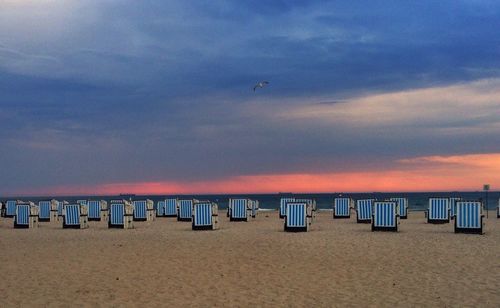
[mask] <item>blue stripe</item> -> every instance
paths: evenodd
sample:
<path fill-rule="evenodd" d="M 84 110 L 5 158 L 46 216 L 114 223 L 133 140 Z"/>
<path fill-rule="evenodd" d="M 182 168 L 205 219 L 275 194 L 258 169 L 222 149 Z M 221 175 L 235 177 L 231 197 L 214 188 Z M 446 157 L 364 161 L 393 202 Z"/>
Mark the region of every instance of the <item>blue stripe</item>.
<path fill-rule="evenodd" d="M 174 216 L 172 215 L 177 215 L 177 199 L 166 199 L 165 202 L 165 215 Z M 188 215 L 191 216 L 191 214 Z"/>
<path fill-rule="evenodd" d="M 357 200 L 357 211 L 358 219 L 363 220 L 371 220 L 372 213 L 373 199 L 368 199 L 364 200 Z"/>
<path fill-rule="evenodd" d="M 147 218 L 147 202 L 143 200 L 139 200 L 141 201 L 134 201 L 133 203 L 134 207 L 133 216 L 134 218 L 145 219 Z"/>
<path fill-rule="evenodd" d="M 193 201 L 191 200 L 180 200 L 179 203 L 179 212 L 178 214 L 180 218 L 186 219 L 191 218 L 192 214 L 193 206 Z"/>
<path fill-rule="evenodd" d="M 378 227 L 396 227 L 396 210 L 398 203 L 394 201 L 386 202 L 382 202 L 378 201 L 374 203 L 374 225 Z"/>
<path fill-rule="evenodd" d="M 16 213 L 16 204 L 17 202 L 13 200 L 8 200 L 10 201 L 6 201 L 6 215 L 10 216 L 14 216 Z"/>
<path fill-rule="evenodd" d="M 111 225 L 124 225 L 124 215 L 125 211 L 124 209 L 125 205 L 122 203 L 113 203 L 111 204 L 110 205 L 110 214 L 109 212 L 110 217 L 109 217 Z"/>
<path fill-rule="evenodd" d="M 307 203 L 301 202 L 303 203 L 290 203 L 290 202 L 286 204 L 286 221 L 287 227 L 305 227 L 306 225 L 306 217 Z"/>
<path fill-rule="evenodd" d="M 195 203 L 194 206 L 194 224 L 197 226 L 208 226 L 212 225 L 212 204 L 210 203 Z"/>
<path fill-rule="evenodd" d="M 39 218 L 44 219 L 48 219 L 50 218 L 51 202 L 49 201 L 41 201 L 38 203 L 39 207 Z"/>
<path fill-rule="evenodd" d="M 22 205 L 17 205 L 15 209 L 15 218 L 14 218 L 17 224 L 22 225 L 29 225 L 30 207 L 30 205 L 24 204 Z"/>
<path fill-rule="evenodd" d="M 232 199 L 231 202 L 231 209 L 230 213 L 232 218 L 246 218 L 247 216 L 247 199 Z"/>
<path fill-rule="evenodd" d="M 79 225 L 80 223 L 80 204 L 70 204 L 65 206 L 65 221 L 66 225 Z"/>
<path fill-rule="evenodd" d="M 335 215 L 338 216 L 342 216 L 346 217 L 350 216 L 350 209 L 349 211 L 350 203 L 350 198 L 335 198 L 334 201 L 334 207 Z"/>
<path fill-rule="evenodd" d="M 100 219 L 101 215 L 101 203 L 100 201 L 92 200 L 90 201 L 88 201 L 88 217 L 91 218 L 96 219 Z"/>

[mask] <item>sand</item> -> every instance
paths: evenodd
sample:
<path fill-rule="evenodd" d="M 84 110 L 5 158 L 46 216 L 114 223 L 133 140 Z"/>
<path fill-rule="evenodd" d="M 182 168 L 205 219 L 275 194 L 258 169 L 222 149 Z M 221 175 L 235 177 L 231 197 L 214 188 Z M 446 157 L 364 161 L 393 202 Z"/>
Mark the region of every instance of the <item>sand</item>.
<path fill-rule="evenodd" d="M 191 225 L 171 218 L 159 218 L 153 222 L 136 223 L 136 230 L 108 230 L 105 223 L 91 222 L 88 230 L 63 230 L 58 223 L 43 223 L 38 229 L 28 230 L 12 229 L 12 219 L 0 218 L 0 307 L 17 306 L 53 306 L 57 307 L 78 306 L 220 306 L 234 307 L 241 306 L 403 306 L 467 306 L 500 307 L 500 219 L 493 218 L 493 211 L 486 222 L 486 235 L 453 234 L 453 224 L 437 225 L 426 225 L 423 213 L 410 213 L 410 219 L 401 221 L 399 233 L 370 232 L 370 225 L 356 224 L 354 217 L 349 220 L 332 220 L 330 212 L 321 212 L 308 233 L 285 233 L 277 212 L 262 213 L 252 222 L 229 222 L 225 215 L 220 217 L 221 229 L 216 231 L 191 231 Z"/>

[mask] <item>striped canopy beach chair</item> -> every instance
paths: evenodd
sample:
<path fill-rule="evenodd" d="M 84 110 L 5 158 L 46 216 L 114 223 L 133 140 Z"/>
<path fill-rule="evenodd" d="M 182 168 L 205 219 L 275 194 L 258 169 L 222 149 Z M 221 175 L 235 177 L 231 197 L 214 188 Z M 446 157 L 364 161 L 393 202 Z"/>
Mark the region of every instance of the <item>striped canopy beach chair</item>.
<path fill-rule="evenodd" d="M 192 220 L 192 230 L 215 230 L 219 228 L 218 223 L 218 206 L 216 203 L 208 201 L 197 201 L 193 203 Z"/>
<path fill-rule="evenodd" d="M 281 198 L 280 201 L 279 216 L 281 219 L 285 217 L 286 215 L 286 203 L 291 201 L 295 201 L 295 198 L 289 197 L 285 198 Z"/>
<path fill-rule="evenodd" d="M 372 210 L 374 199 L 359 199 L 361 200 L 356 200 L 356 209 L 357 223 L 371 223 L 372 217 Z"/>
<path fill-rule="evenodd" d="M 165 217 L 165 212 L 166 208 L 165 207 L 166 202 L 165 200 L 161 200 L 157 202 L 156 207 L 156 216 L 159 217 Z"/>
<path fill-rule="evenodd" d="M 67 204 L 63 207 L 63 225 L 62 223 L 63 228 L 68 228 L 83 229 L 88 228 L 88 207 L 86 204 L 78 203 L 73 203 Z"/>
<path fill-rule="evenodd" d="M 404 197 L 395 197 L 388 200 L 393 201 L 399 202 L 398 203 L 399 213 L 399 218 L 402 219 L 407 219 L 408 215 L 408 199 Z"/>
<path fill-rule="evenodd" d="M 58 220 L 62 218 L 63 216 L 63 209 L 66 204 L 70 204 L 69 203 L 68 201 L 57 201 L 58 205 L 57 203 L 57 212 Z"/>
<path fill-rule="evenodd" d="M 230 221 L 248 221 L 251 216 L 252 218 L 252 201 L 249 199 L 234 199 L 230 198 L 229 201 L 229 215 Z"/>
<path fill-rule="evenodd" d="M 463 199 L 462 198 L 456 197 L 453 197 L 449 198 L 450 218 L 450 219 L 454 219 L 454 218 L 456 215 L 456 202 L 457 202 Z"/>
<path fill-rule="evenodd" d="M 177 217 L 178 205 L 178 199 L 176 198 L 167 198 L 165 201 L 165 216 L 168 217 Z"/>
<path fill-rule="evenodd" d="M 16 214 L 16 206 L 18 202 L 21 203 L 22 203 L 22 201 L 16 200 L 7 200 L 5 206 L 5 210 L 4 217 L 11 218 L 15 216 Z"/>
<path fill-rule="evenodd" d="M 433 224 L 438 224 L 449 223 L 450 219 L 449 212 L 449 198 L 436 198 L 432 197 L 434 198 L 429 198 L 429 206 L 427 212 L 427 222 Z"/>
<path fill-rule="evenodd" d="M 454 227 L 455 233 L 462 233 L 483 234 L 484 225 L 483 218 L 484 217 L 483 210 L 483 205 L 481 201 L 462 201 L 464 200 L 456 202 L 456 212 L 455 223 Z"/>
<path fill-rule="evenodd" d="M 134 209 L 133 214 L 133 220 L 136 221 L 153 221 L 155 216 L 154 213 L 154 202 L 151 200 L 147 199 L 145 200 L 137 200 L 133 201 L 133 205 Z"/>
<path fill-rule="evenodd" d="M 34 203 L 30 202 L 16 202 L 14 213 L 14 228 L 34 228 L 38 227 L 38 213 L 39 209 Z"/>
<path fill-rule="evenodd" d="M 108 215 L 107 202 L 104 200 L 88 200 L 87 204 L 88 206 L 88 220 L 91 221 L 107 221 L 107 213 Z"/>
<path fill-rule="evenodd" d="M 352 207 L 353 209 L 353 201 L 351 198 L 345 197 L 334 198 L 333 214 L 333 218 L 335 219 L 342 218 L 350 218 L 350 211 Z"/>
<path fill-rule="evenodd" d="M 191 221 L 192 219 L 193 207 L 193 203 L 198 200 L 188 199 L 182 199 L 178 201 L 177 220 L 180 221 Z"/>
<path fill-rule="evenodd" d="M 39 214 L 38 222 L 45 222 L 56 221 L 57 219 L 57 207 L 58 203 L 57 201 L 52 199 L 53 200 L 43 200 L 38 202 Z"/>
<path fill-rule="evenodd" d="M 109 206 L 108 213 L 108 228 L 114 228 L 131 229 L 134 227 L 133 222 L 133 213 L 134 209 L 133 205 L 129 202 L 125 200 L 112 200 Z"/>
<path fill-rule="evenodd" d="M 76 203 L 84 205 L 88 205 L 88 200 L 86 200 L 80 199 L 79 201 L 78 199 Z"/>
<path fill-rule="evenodd" d="M 398 209 L 399 203 L 396 201 L 374 201 L 373 205 L 372 224 L 371 231 L 391 231 L 398 232 L 399 217 L 399 213 Z"/>
<path fill-rule="evenodd" d="M 285 205 L 285 212 L 284 231 L 289 232 L 307 232 L 312 224 L 312 204 L 304 201 L 288 201 Z"/>

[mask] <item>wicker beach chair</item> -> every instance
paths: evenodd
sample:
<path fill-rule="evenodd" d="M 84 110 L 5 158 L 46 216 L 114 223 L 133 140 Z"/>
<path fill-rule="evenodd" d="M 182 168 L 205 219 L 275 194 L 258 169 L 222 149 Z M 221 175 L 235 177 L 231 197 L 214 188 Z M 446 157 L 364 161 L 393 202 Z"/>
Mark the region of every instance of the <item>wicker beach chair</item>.
<path fill-rule="evenodd" d="M 32 202 L 16 202 L 14 213 L 14 228 L 34 228 L 38 227 L 38 214 L 39 210 L 37 206 Z"/>
<path fill-rule="evenodd" d="M 351 198 L 345 197 L 339 197 L 341 198 L 336 198 L 334 199 L 333 212 L 333 218 L 336 219 L 343 218 L 341 219 L 346 219 L 350 218 L 351 212 L 351 208 L 353 208 L 353 201 Z"/>
<path fill-rule="evenodd" d="M 182 200 L 178 200 L 177 219 L 179 221 L 192 221 L 193 204 L 196 200 L 188 199 L 180 199 Z"/>
<path fill-rule="evenodd" d="M 15 216 L 16 214 L 16 206 L 19 201 L 20 203 L 23 201 L 15 200 L 7 200 L 5 204 L 5 206 L 4 217 L 9 218 L 11 218 Z"/>
<path fill-rule="evenodd" d="M 374 201 L 373 204 L 372 225 L 371 231 L 391 231 L 398 232 L 399 217 L 399 213 L 398 209 L 399 203 L 396 201 Z"/>
<path fill-rule="evenodd" d="M 230 221 L 248 221 L 252 215 L 252 201 L 249 199 L 229 199 L 229 215 Z"/>
<path fill-rule="evenodd" d="M 58 203 L 57 201 L 52 199 L 53 200 L 42 200 L 38 202 L 39 214 L 38 222 L 45 222 L 56 221 L 57 219 L 57 207 Z"/>
<path fill-rule="evenodd" d="M 192 230 L 215 230 L 219 228 L 218 221 L 218 206 L 216 203 L 208 201 L 197 201 L 193 202 L 192 219 Z"/>
<path fill-rule="evenodd" d="M 371 223 L 372 217 L 372 210 L 374 199 L 359 199 L 361 200 L 356 200 L 356 211 L 357 223 Z"/>
<path fill-rule="evenodd" d="M 409 203 L 407 198 L 403 197 L 393 197 L 395 198 L 390 198 L 389 201 L 396 201 L 398 204 L 399 214 L 399 218 L 402 219 L 407 219 L 408 215 L 408 205 Z"/>
<path fill-rule="evenodd" d="M 429 198 L 429 205 L 427 211 L 427 222 L 433 224 L 441 224 L 450 222 L 449 207 L 449 198 L 437 198 L 431 197 L 433 198 Z"/>
<path fill-rule="evenodd" d="M 453 197 L 449 198 L 450 218 L 451 219 L 453 220 L 456 215 L 456 202 L 457 202 L 463 199 L 462 198 L 456 197 Z"/>
<path fill-rule="evenodd" d="M 145 200 L 137 200 L 133 201 L 133 205 L 134 209 L 133 214 L 133 220 L 136 221 L 153 221 L 155 216 L 154 213 L 154 202 L 151 200 L 147 199 Z"/>
<path fill-rule="evenodd" d="M 307 232 L 312 224 L 312 204 L 304 201 L 289 201 L 285 203 L 285 210 L 284 231 L 289 232 Z"/>
<path fill-rule="evenodd" d="M 66 204 L 63 209 L 63 225 L 62 223 L 63 228 L 67 228 L 84 229 L 88 228 L 88 207 L 86 204 L 78 203 L 72 203 L 70 204 Z"/>
<path fill-rule="evenodd" d="M 462 233 L 483 234 L 484 228 L 484 222 L 483 205 L 481 201 L 458 201 L 456 204 L 456 215 L 454 223 L 454 227 L 455 233 Z"/>
<path fill-rule="evenodd" d="M 178 199 L 176 198 L 167 198 L 165 201 L 165 216 L 168 217 L 177 217 L 178 205 Z"/>
<path fill-rule="evenodd" d="M 288 197 L 286 198 L 282 198 L 280 199 L 279 216 L 281 219 L 285 217 L 286 215 L 286 203 L 291 201 L 295 201 L 295 198 Z"/>
<path fill-rule="evenodd" d="M 107 209 L 107 202 L 104 200 L 90 200 L 87 202 L 88 208 L 88 220 L 91 221 L 107 221 L 108 210 Z"/>
<path fill-rule="evenodd" d="M 134 228 L 133 219 L 133 215 L 134 209 L 133 205 L 129 202 L 125 200 L 112 200 L 109 206 L 108 213 L 108 228 L 115 228 L 130 229 Z"/>

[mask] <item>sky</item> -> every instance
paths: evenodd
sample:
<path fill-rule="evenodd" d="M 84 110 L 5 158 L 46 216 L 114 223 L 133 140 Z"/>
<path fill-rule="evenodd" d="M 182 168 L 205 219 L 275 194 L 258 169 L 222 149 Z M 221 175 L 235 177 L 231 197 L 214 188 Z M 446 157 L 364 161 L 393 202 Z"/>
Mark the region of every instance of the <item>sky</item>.
<path fill-rule="evenodd" d="M 497 191 L 500 183 L 500 2 L 483 0 L 415 1 L 123 1 L 0 0 L 0 195 L 47 195 L 140 193 L 149 194 L 314 192 L 419 191 L 480 190 L 486 182 Z M 253 92 L 253 85 L 264 79 L 269 85 Z"/>

